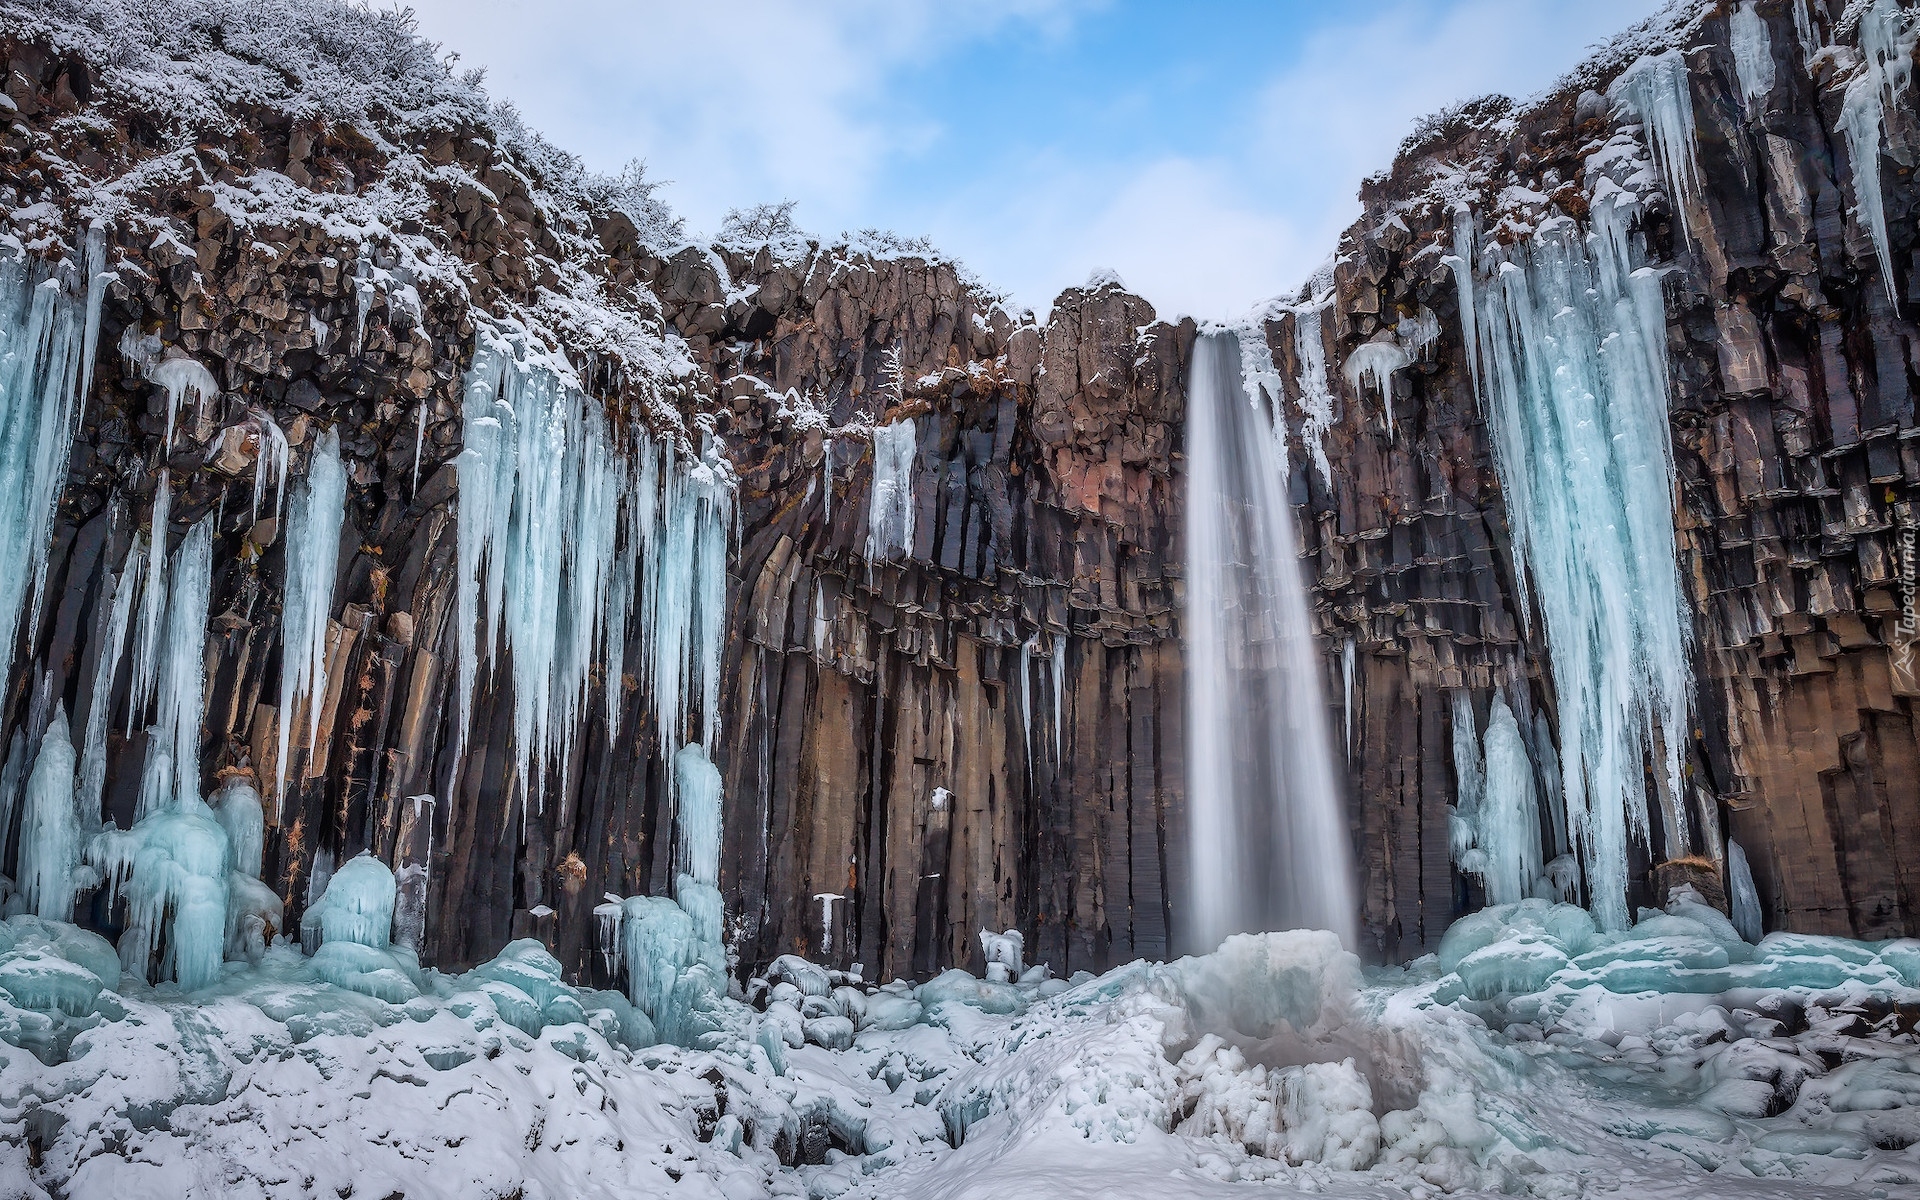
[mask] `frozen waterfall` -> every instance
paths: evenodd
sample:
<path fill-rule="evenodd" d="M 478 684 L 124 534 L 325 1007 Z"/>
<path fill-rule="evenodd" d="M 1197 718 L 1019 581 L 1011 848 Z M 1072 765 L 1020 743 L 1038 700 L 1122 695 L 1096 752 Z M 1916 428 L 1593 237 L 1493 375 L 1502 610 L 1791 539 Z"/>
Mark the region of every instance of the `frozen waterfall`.
<path fill-rule="evenodd" d="M 1668 855 L 1688 852 L 1678 799 L 1691 703 L 1689 618 L 1680 589 L 1673 526 L 1673 458 L 1667 413 L 1666 320 L 1660 280 L 1654 269 L 1637 267 L 1629 230 L 1638 208 L 1633 198 L 1603 178 L 1593 199 L 1590 231 L 1563 217 L 1546 221 L 1528 241 L 1491 251 L 1475 304 L 1495 459 L 1512 525 L 1524 612 L 1537 612 L 1544 627 L 1558 700 L 1562 785 L 1596 916 L 1609 930 L 1627 927 L 1628 839 L 1647 842 L 1649 825 L 1644 763 L 1649 757 L 1663 770 Z"/>
<path fill-rule="evenodd" d="M 1353 945 L 1358 913 L 1347 824 L 1333 766 L 1331 737 L 1287 494 L 1283 435 L 1263 405 L 1243 387 L 1240 348 L 1233 334 L 1215 330 L 1196 340 L 1188 392 L 1186 543 L 1187 760 L 1190 765 L 1192 912 L 1189 949 L 1208 950 L 1233 932 L 1300 927 L 1332 929 Z"/>

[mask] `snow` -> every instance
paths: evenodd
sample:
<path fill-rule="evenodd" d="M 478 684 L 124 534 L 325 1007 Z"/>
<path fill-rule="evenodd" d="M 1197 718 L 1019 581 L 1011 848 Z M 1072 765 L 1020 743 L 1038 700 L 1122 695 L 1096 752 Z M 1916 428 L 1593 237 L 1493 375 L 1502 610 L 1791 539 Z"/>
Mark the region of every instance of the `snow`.
<path fill-rule="evenodd" d="M 870 564 L 886 561 L 899 555 L 911 555 L 914 540 L 915 502 L 913 491 L 913 465 L 916 449 L 917 426 L 911 418 L 873 429 L 873 482 L 869 502 L 868 531 L 865 556 Z"/>
<path fill-rule="evenodd" d="M 291 513 L 285 514 L 286 581 L 281 619 L 283 651 L 278 710 L 279 720 L 273 792 L 276 816 L 282 811 L 288 768 L 295 738 L 297 705 L 304 704 L 307 718 L 306 741 L 310 748 L 318 737 L 326 688 L 327 640 L 345 511 L 347 476 L 341 455 L 338 431 L 330 427 L 319 437 L 305 474 L 296 486 Z"/>

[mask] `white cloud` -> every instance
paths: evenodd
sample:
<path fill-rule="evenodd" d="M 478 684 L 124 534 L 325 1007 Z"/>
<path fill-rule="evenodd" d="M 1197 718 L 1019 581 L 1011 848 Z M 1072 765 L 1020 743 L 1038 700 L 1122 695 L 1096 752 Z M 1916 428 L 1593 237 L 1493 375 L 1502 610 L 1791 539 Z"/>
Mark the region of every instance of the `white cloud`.
<path fill-rule="evenodd" d="M 424 33 L 489 71 L 490 91 L 515 101 L 533 126 L 603 170 L 637 155 L 648 158 L 656 176 L 673 180 L 667 199 L 698 228 L 713 229 L 727 208 L 784 196 L 800 199 L 805 213 L 823 215 L 850 210 L 865 196 L 888 157 L 924 143 L 931 133 L 886 102 L 889 92 L 915 65 L 1013 22 L 1027 23 L 1042 37 L 1061 37 L 1092 0 L 976 0 L 961 6 L 933 0 L 831 0 L 802 4 L 776 0 L 650 3 L 592 0 L 536 5 L 510 0 L 413 0 Z"/>
<path fill-rule="evenodd" d="M 698 229 L 714 229 L 727 208 L 784 196 L 799 200 L 802 224 L 825 232 L 874 223 L 927 234 L 1021 302 L 1043 310 L 1060 288 L 1083 281 L 1092 267 L 1113 267 L 1166 314 L 1232 315 L 1303 280 L 1358 211 L 1354 193 L 1365 174 L 1384 168 L 1417 116 L 1489 90 L 1526 95 L 1575 65 L 1586 47 L 1661 6 L 1662 0 L 1407 0 L 1355 9 L 1351 21 L 1323 27 L 1275 56 L 1289 65 L 1250 85 L 1239 111 L 1196 114 L 1226 131 L 1190 146 L 1049 144 L 1045 114 L 1000 136 L 995 151 L 907 175 L 903 164 L 942 133 L 909 102 L 916 76 L 941 69 L 942 58 L 1005 29 L 1070 42 L 1078 21 L 1102 0 L 820 0 L 742 0 L 701 4 L 568 0 L 562 13 L 503 0 L 415 0 L 425 33 L 490 68 L 494 94 L 514 99 L 534 126 L 604 170 L 642 153 L 656 176 L 674 181 L 666 197 Z M 1116 77 L 1113 94 L 1132 96 L 1142 81 Z"/>

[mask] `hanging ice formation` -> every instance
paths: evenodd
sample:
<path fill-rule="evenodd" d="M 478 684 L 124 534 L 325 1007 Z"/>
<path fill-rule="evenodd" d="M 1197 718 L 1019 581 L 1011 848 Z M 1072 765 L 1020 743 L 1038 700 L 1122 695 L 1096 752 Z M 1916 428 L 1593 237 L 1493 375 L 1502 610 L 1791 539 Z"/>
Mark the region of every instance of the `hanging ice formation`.
<path fill-rule="evenodd" d="M 256 465 L 252 498 L 252 519 L 258 520 L 261 502 L 264 497 L 265 482 L 269 472 L 275 480 L 275 500 L 273 512 L 277 518 L 285 518 L 284 496 L 290 455 L 289 441 L 270 415 L 263 410 L 255 413 L 260 443 Z"/>
<path fill-rule="evenodd" d="M 189 394 L 193 396 L 196 406 L 218 396 L 220 392 L 217 381 L 206 367 L 191 357 L 179 356 L 156 362 L 148 368 L 147 377 L 150 382 L 166 390 L 168 396 L 166 424 L 162 447 L 170 447 L 181 404 Z"/>
<path fill-rule="evenodd" d="M 1536 610 L 1544 626 L 1558 699 L 1562 786 L 1596 915 L 1607 928 L 1626 927 L 1627 839 L 1646 840 L 1648 828 L 1643 762 L 1648 755 L 1663 766 L 1668 796 L 1679 797 L 1691 699 L 1689 619 L 1680 594 L 1672 515 L 1673 461 L 1668 421 L 1665 312 L 1658 273 L 1637 265 L 1629 231 L 1638 202 L 1604 176 L 1593 186 L 1590 232 L 1559 215 L 1543 222 L 1528 241 L 1492 249 L 1475 303 L 1496 463 L 1510 515 L 1517 558 L 1527 566 L 1519 582 L 1522 616 Z M 1679 821 L 1668 820 L 1668 853 L 1686 853 L 1687 839 Z"/>
<path fill-rule="evenodd" d="M 1695 127 L 1686 59 L 1678 49 L 1660 54 L 1643 56 L 1630 65 L 1609 88 L 1608 95 L 1615 107 L 1642 125 L 1646 142 L 1659 169 L 1682 236 L 1691 239 L 1687 215 L 1699 193 L 1701 176 L 1695 148 Z"/>
<path fill-rule="evenodd" d="M 1351 761 L 1353 742 L 1353 700 L 1356 660 L 1356 648 L 1355 639 L 1347 638 L 1342 646 L 1342 671 L 1344 702 L 1344 728 L 1346 756 Z"/>
<path fill-rule="evenodd" d="M 140 588 L 145 550 L 144 537 L 136 532 L 116 582 L 107 627 L 97 655 L 78 774 L 78 796 L 82 811 L 97 816 L 100 812 L 107 766 L 106 751 L 114 680 L 125 651 L 133 608 Z"/>
<path fill-rule="evenodd" d="M 1450 819 L 1450 843 L 1454 861 L 1462 872 L 1482 879 L 1488 904 L 1507 904 L 1552 892 L 1542 878 L 1544 871 L 1539 807 L 1532 761 L 1518 723 L 1502 694 L 1494 694 L 1484 740 L 1476 732 L 1473 706 L 1466 690 L 1453 692 L 1453 750 L 1458 788 L 1456 804 Z"/>
<path fill-rule="evenodd" d="M 523 336 L 489 328 L 479 334 L 463 402 L 464 449 L 456 461 L 460 500 L 458 528 L 459 745 L 465 745 L 481 660 L 497 666 L 499 650 L 510 650 L 515 762 L 531 806 L 540 806 L 546 770 L 565 771 L 581 723 L 593 665 L 605 665 L 609 728 L 617 729 L 630 622 L 638 602 L 643 679 L 649 684 L 663 754 L 688 740 L 687 719 L 699 707 L 698 740 L 709 745 L 716 732 L 733 496 L 732 474 L 714 446 L 695 461 L 682 461 L 671 442 L 657 442 L 636 425 L 616 440 L 601 403 L 583 393 L 565 363 L 528 352 Z"/>
<path fill-rule="evenodd" d="M 1281 445 L 1270 417 L 1242 387 L 1241 352 L 1232 333 L 1211 330 L 1196 341 L 1189 385 L 1186 529 L 1188 590 L 1185 637 L 1188 666 L 1187 761 L 1191 764 L 1193 949 L 1209 949 L 1227 935 L 1244 929 L 1331 928 L 1352 944 L 1358 913 L 1342 797 L 1333 776 L 1331 736 L 1321 695 L 1321 671 L 1299 566 Z"/>
<path fill-rule="evenodd" d="M 1898 104 L 1911 80 L 1913 46 L 1920 33 L 1920 23 L 1895 0 L 1876 0 L 1858 19 L 1859 40 L 1865 66 L 1847 87 L 1839 123 L 1847 144 L 1853 173 L 1855 218 L 1872 238 L 1884 286 L 1896 308 L 1900 301 L 1886 219 L 1880 164 L 1887 104 Z"/>
<path fill-rule="evenodd" d="M 1383 334 L 1377 339 L 1358 346 L 1348 357 L 1342 372 L 1356 396 L 1364 397 L 1367 388 L 1372 388 L 1379 396 L 1383 406 L 1390 437 L 1394 433 L 1393 392 L 1393 375 L 1411 364 L 1412 360 L 1405 349 L 1391 335 Z"/>
<path fill-rule="evenodd" d="M 1774 85 L 1775 73 L 1770 35 L 1766 21 L 1758 12 L 1756 0 L 1740 0 L 1730 15 L 1730 38 L 1737 76 L 1744 105 L 1750 110 L 1770 93 Z"/>
<path fill-rule="evenodd" d="M 1301 440 L 1325 484 L 1331 485 L 1332 471 L 1324 446 L 1324 436 L 1334 422 L 1334 401 L 1329 387 L 1321 317 L 1330 297 L 1320 304 L 1291 309 L 1295 317 L 1295 344 L 1301 372 L 1296 381 L 1301 415 Z M 1285 422 L 1278 417 L 1287 391 L 1266 336 L 1266 321 L 1271 310 L 1259 311 L 1235 331 L 1240 341 L 1242 383 L 1249 397 L 1266 396 L 1265 404 L 1275 413 L 1274 436 L 1279 442 L 1278 453 L 1283 464 L 1287 457 Z"/>
<path fill-rule="evenodd" d="M 1479 363 L 1479 350 L 1473 286 L 1474 243 L 1476 236 L 1475 219 L 1470 205 L 1457 202 L 1452 211 L 1454 224 L 1453 253 L 1442 258 L 1454 277 L 1462 330 L 1462 343 L 1466 349 L 1470 387 L 1473 392 L 1477 411 L 1483 411 L 1482 374 Z"/>
<path fill-rule="evenodd" d="M 109 904 L 123 893 L 126 900 L 126 930 L 119 943 L 123 966 L 143 977 L 176 978 L 183 989 L 194 990 L 216 980 L 226 950 L 233 855 L 227 828 L 199 795 L 199 737 L 204 698 L 204 643 L 212 570 L 212 517 L 192 528 L 173 560 L 165 627 L 158 722 L 150 732 L 136 823 L 131 830 L 108 829 L 93 837 L 86 858 L 103 870 L 110 887 Z M 164 576 L 149 581 L 149 587 L 166 583 Z"/>
<path fill-rule="evenodd" d="M 141 617 L 136 636 L 127 730 L 131 734 L 147 709 L 158 681 L 164 617 L 167 605 L 167 546 L 169 538 L 171 489 L 168 469 L 163 466 L 157 478 L 147 539 L 148 561 L 141 607 Z"/>
<path fill-rule="evenodd" d="M 345 508 L 347 477 L 341 457 L 338 432 L 331 428 L 321 435 L 311 456 L 307 475 L 297 483 L 292 508 L 285 518 L 286 578 L 282 617 L 282 666 L 279 694 L 279 732 L 273 791 L 276 815 L 281 811 L 298 704 L 305 702 L 308 745 L 317 739 L 326 684 L 326 644 Z"/>
<path fill-rule="evenodd" d="M 50 267 L 30 258 L 15 242 L 12 248 L 0 248 L 0 561 L 8 565 L 0 574 L 0 678 L 7 678 L 24 614 L 29 642 L 35 637 L 46 581 L 52 518 L 67 477 L 70 450 L 89 387 L 106 274 L 104 230 L 97 225 L 86 232 L 80 262 L 66 261 Z"/>
<path fill-rule="evenodd" d="M 873 429 L 873 480 L 869 503 L 869 521 L 865 556 L 869 564 L 879 563 L 900 554 L 911 554 L 914 540 L 915 505 L 912 479 L 917 437 L 915 422 L 910 418 Z"/>

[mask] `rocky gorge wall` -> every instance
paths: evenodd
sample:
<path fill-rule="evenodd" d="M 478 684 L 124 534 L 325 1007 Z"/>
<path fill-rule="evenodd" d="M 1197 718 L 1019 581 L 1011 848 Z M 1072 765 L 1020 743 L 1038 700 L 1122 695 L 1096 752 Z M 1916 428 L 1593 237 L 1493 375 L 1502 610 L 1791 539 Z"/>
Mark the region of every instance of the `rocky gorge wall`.
<path fill-rule="evenodd" d="M 296 923 L 314 873 L 363 850 L 426 872 L 422 959 L 452 967 L 533 935 L 584 977 L 602 973 L 594 910 L 604 896 L 666 891 L 673 875 L 674 812 L 660 739 L 637 668 L 591 675 L 573 756 L 532 790 L 520 775 L 505 669 L 482 672 L 465 744 L 458 739 L 457 593 L 462 387 L 479 330 L 507 326 L 566 358 L 613 422 L 695 453 L 711 440 L 737 479 L 716 754 L 726 792 L 721 888 L 743 966 L 795 952 L 885 978 L 978 963 L 977 930 L 1014 928 L 1059 973 L 1178 952 L 1186 864 L 1180 613 L 1183 383 L 1195 323 L 1167 321 L 1110 278 L 1065 292 L 1040 324 L 925 247 L 882 237 L 673 245 L 581 183 L 578 167 L 499 118 L 467 87 L 400 54 L 371 101 L 321 103 L 233 49 L 183 70 L 208 89 L 227 71 L 240 100 L 169 110 L 95 31 L 8 9 L 4 186 L 20 253 L 56 263 L 99 221 L 112 269 L 37 620 L 14 657 L 3 714 L 18 764 L 54 707 L 89 712 L 114 582 L 165 478 L 171 543 L 211 512 L 217 535 L 201 752 L 203 784 L 265 770 L 291 726 L 295 769 L 268 834 L 267 877 Z M 1642 51 L 1683 49 L 1702 186 L 1678 205 L 1650 186 L 1638 227 L 1665 298 L 1678 562 L 1691 625 L 1696 716 L 1685 735 L 1684 837 L 1706 874 L 1635 851 L 1635 896 L 1671 878 L 1719 878 L 1722 825 L 1747 848 L 1774 926 L 1872 936 L 1911 931 L 1904 848 L 1920 831 L 1914 680 L 1894 662 L 1901 543 L 1920 475 L 1914 420 L 1914 92 L 1887 104 L 1880 177 L 1895 298 L 1856 205 L 1859 169 L 1840 130 L 1845 85 L 1862 71 L 1858 12 L 1814 3 L 1810 55 L 1784 0 L 1761 0 L 1773 82 L 1746 95 L 1729 4 L 1696 6 L 1613 48 L 1528 107 L 1472 105 L 1426 126 L 1361 196 L 1366 209 L 1322 277 L 1242 331 L 1256 378 L 1288 423 L 1292 486 L 1344 758 L 1371 954 L 1411 957 L 1481 898 L 1450 849 L 1462 699 L 1483 726 L 1496 691 L 1525 717 L 1544 783 L 1558 693 L 1542 624 L 1527 613 L 1499 468 L 1451 265 L 1459 204 L 1493 243 L 1518 244 L 1552 212 L 1585 220 L 1599 150 L 1643 135 L 1602 93 Z M 338 430 L 350 480 L 316 739 L 278 710 L 286 547 L 252 505 L 265 416 L 286 434 L 297 480 L 321 430 Z M 106 817 L 129 824 L 148 747 L 113 669 Z M 877 437 L 892 445 L 911 421 L 910 541 L 871 528 Z M 169 399 L 150 368 L 170 355 L 203 362 L 218 381 L 165 442 Z M 1414 350 L 1382 394 L 1342 370 L 1360 346 L 1403 337 Z"/>

